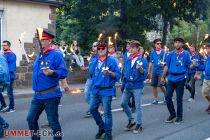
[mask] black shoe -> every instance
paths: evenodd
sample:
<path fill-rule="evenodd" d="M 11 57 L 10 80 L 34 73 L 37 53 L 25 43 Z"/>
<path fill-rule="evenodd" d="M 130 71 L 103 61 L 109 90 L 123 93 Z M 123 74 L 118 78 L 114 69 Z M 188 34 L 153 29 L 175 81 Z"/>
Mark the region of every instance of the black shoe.
<path fill-rule="evenodd" d="M 182 122 L 182 118 L 181 117 L 177 117 L 174 123 L 176 124 L 180 124 Z"/>
<path fill-rule="evenodd" d="M 86 112 L 85 116 L 83 117 L 88 118 L 92 117 L 92 115 L 89 111 L 87 112 Z"/>
<path fill-rule="evenodd" d="M 143 131 L 143 126 L 141 124 L 137 124 L 134 130 L 133 131 L 134 134 L 138 134 L 138 133 Z"/>
<path fill-rule="evenodd" d="M 133 126 L 135 126 L 136 123 L 131 121 L 130 120 L 125 128 L 126 131 L 130 131 L 131 130 Z"/>
<path fill-rule="evenodd" d="M 97 134 L 96 133 L 95 139 L 101 139 L 102 136 L 105 132 L 105 130 L 103 129 L 100 130 L 100 128 Z"/>
<path fill-rule="evenodd" d="M 171 116 L 170 114 L 169 118 L 164 122 L 167 123 L 171 123 L 175 120 L 176 116 Z"/>
<path fill-rule="evenodd" d="M 105 133 L 105 135 L 103 139 L 104 140 L 112 140 L 112 134 L 110 133 Z"/>
<path fill-rule="evenodd" d="M 3 126 L 4 129 L 8 129 L 9 128 L 9 124 L 7 123 L 6 122 Z"/>

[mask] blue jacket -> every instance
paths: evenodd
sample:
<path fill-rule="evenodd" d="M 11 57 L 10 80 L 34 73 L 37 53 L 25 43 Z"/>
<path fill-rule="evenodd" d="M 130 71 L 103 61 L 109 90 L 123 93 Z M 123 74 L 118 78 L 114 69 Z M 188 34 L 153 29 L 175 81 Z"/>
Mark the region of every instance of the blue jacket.
<path fill-rule="evenodd" d="M 210 56 L 208 56 L 205 63 L 203 64 L 205 65 L 199 65 L 198 70 L 203 71 L 205 71 L 205 74 L 204 79 L 206 80 L 210 80 Z"/>
<path fill-rule="evenodd" d="M 163 72 L 164 68 L 164 67 L 159 64 L 159 61 L 162 61 L 164 56 L 164 51 L 163 50 L 159 53 L 161 54 L 157 54 L 157 53 L 154 49 L 151 53 L 150 60 L 151 63 L 153 63 L 153 72 L 151 73 L 156 74 L 161 74 Z M 166 56 L 165 55 L 165 59 L 164 62 L 166 60 Z"/>
<path fill-rule="evenodd" d="M 16 69 L 16 55 L 11 51 L 8 53 L 4 53 L 5 57 L 7 61 L 10 74 L 10 79 L 15 79 L 16 77 L 16 73 L 15 75 Z"/>
<path fill-rule="evenodd" d="M 191 63 L 193 63 L 193 60 L 196 59 L 198 60 L 198 65 L 200 65 L 201 60 L 199 55 L 197 54 L 195 54 L 189 58 L 191 58 Z M 189 69 L 188 74 L 195 74 L 195 72 L 196 72 L 198 68 L 196 67 L 191 68 L 193 69 Z"/>
<path fill-rule="evenodd" d="M 68 74 L 64 60 L 62 54 L 55 50 L 51 50 L 51 51 L 45 54 L 45 59 L 49 68 L 54 71 L 58 74 L 58 77 L 56 78 L 53 76 L 46 76 L 43 72 L 42 68 L 44 67 L 40 53 L 37 57 L 33 65 L 32 83 L 32 87 L 35 92 L 38 92 L 43 91 L 55 86 L 59 86 L 59 80 L 62 79 L 66 78 Z M 35 94 L 32 96 L 37 99 L 45 99 L 57 97 L 61 97 L 63 95 L 59 87 L 58 89 L 52 92 L 41 95 Z"/>
<path fill-rule="evenodd" d="M 143 88 L 144 86 L 144 81 L 146 78 L 146 76 L 148 72 L 148 64 L 146 59 L 144 57 L 142 60 L 142 64 L 143 62 L 142 66 L 144 70 L 144 74 L 141 74 L 137 68 L 136 69 L 137 61 L 141 61 L 140 55 L 136 60 L 132 68 L 131 65 L 132 61 L 131 59 L 127 59 L 126 63 L 125 61 L 124 70 L 124 78 L 125 76 L 124 81 L 125 85 L 124 85 L 126 89 L 134 89 Z"/>
<path fill-rule="evenodd" d="M 92 79 L 93 75 L 91 75 L 91 71 L 93 71 L 95 62 L 97 61 L 98 55 L 94 56 L 92 55 L 89 62 L 89 78 Z"/>
<path fill-rule="evenodd" d="M 190 57 L 190 56 L 189 52 L 184 50 L 179 56 L 175 51 L 172 51 L 168 56 L 166 61 L 166 65 L 168 68 L 168 80 L 170 80 L 174 82 L 180 81 L 185 79 L 189 68 L 191 64 Z"/>
<path fill-rule="evenodd" d="M 120 78 L 120 76 L 121 74 L 117 64 L 114 58 L 110 57 L 108 57 L 107 62 L 107 67 L 108 67 L 110 71 L 114 72 L 116 76 L 116 78 L 112 78 L 111 76 L 105 75 L 103 74 L 102 69 L 104 66 L 105 68 L 105 62 L 106 60 L 103 62 L 100 68 L 98 66 L 98 61 L 100 60 L 95 61 L 93 68 L 90 73 L 92 75 L 93 75 L 92 81 L 93 85 L 92 94 L 100 94 L 102 96 L 114 96 L 115 94 L 115 87 L 114 89 L 115 84 Z"/>

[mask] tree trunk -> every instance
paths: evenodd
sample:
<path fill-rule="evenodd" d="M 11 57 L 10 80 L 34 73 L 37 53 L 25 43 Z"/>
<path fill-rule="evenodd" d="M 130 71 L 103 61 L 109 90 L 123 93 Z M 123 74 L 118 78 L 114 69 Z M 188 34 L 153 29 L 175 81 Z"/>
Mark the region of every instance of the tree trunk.
<path fill-rule="evenodd" d="M 165 44 L 167 40 L 168 30 L 168 26 L 169 20 L 168 22 L 167 18 L 163 18 L 163 23 L 164 21 L 163 25 L 164 23 L 163 28 L 162 41 L 163 44 Z"/>
<path fill-rule="evenodd" d="M 126 0 L 122 0 L 120 4 L 120 23 L 121 21 L 119 31 L 120 36 L 122 39 L 123 40 L 127 38 L 127 32 L 126 34 L 127 28 L 127 4 Z"/>

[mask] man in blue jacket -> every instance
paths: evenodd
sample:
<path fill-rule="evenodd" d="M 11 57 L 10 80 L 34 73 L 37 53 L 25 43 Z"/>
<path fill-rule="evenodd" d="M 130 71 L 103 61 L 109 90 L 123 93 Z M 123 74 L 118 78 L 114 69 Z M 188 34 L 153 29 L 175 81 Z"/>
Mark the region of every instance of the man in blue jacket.
<path fill-rule="evenodd" d="M 62 135 L 61 128 L 58 118 L 59 118 L 58 111 L 58 107 L 60 100 L 62 96 L 62 93 L 59 86 L 59 80 L 62 79 L 66 78 L 68 73 L 66 67 L 63 57 L 61 53 L 53 49 L 50 45 L 54 37 L 52 34 L 44 30 L 41 41 L 44 56 L 43 56 L 39 53 L 33 65 L 32 86 L 32 87 L 34 91 L 33 97 L 27 118 L 28 124 L 30 130 L 33 130 L 34 134 L 32 137 L 33 140 L 39 140 L 40 136 L 35 135 L 37 131 L 38 129 L 39 131 L 38 121 L 39 117 L 41 114 L 43 110 L 45 110 L 49 124 L 53 131 L 53 134 L 57 134 L 58 135 L 54 136 L 54 140 L 60 140 L 62 139 Z M 46 62 L 44 65 L 43 59 L 45 58 Z"/>
<path fill-rule="evenodd" d="M 7 106 L 4 98 L 2 94 L 0 94 L 0 101 L 2 106 L 1 106 L 0 110 L 1 112 L 10 113 L 15 112 L 14 105 L 14 101 L 13 88 L 13 84 L 14 80 L 16 77 L 15 73 L 16 71 L 16 55 L 11 51 L 10 46 L 11 48 L 11 43 L 9 41 L 5 40 L 4 42 L 3 40 L 3 45 L 4 55 L 7 61 L 8 66 L 10 75 L 10 83 L 8 87 L 7 88 L 7 93 L 9 98 L 10 104 L 9 102 L 9 106 Z"/>
<path fill-rule="evenodd" d="M 188 91 L 189 91 L 191 95 L 189 99 L 188 100 L 189 102 L 193 102 L 195 99 L 194 100 L 195 96 L 195 82 L 197 77 L 196 77 L 198 72 L 197 71 L 197 67 L 193 67 L 192 69 L 189 69 L 187 77 L 186 89 L 188 89 Z M 199 64 L 200 66 L 200 58 L 198 54 L 197 54 L 195 50 L 195 46 L 192 45 L 188 48 L 190 48 L 190 57 L 191 63 L 193 63 L 198 66 Z"/>
<path fill-rule="evenodd" d="M 111 106 L 112 98 L 115 94 L 115 84 L 120 78 L 120 71 L 116 62 L 114 58 L 110 57 L 106 57 L 108 56 L 107 44 L 103 43 L 99 43 L 97 46 L 98 54 L 99 55 L 97 59 L 93 65 L 93 69 L 90 70 L 90 74 L 93 76 L 92 79 L 92 91 L 90 107 L 90 111 L 95 121 L 99 128 L 99 130 L 95 137 L 96 139 L 100 139 L 105 132 L 104 140 L 111 140 L 112 138 L 112 117 Z M 104 111 L 104 115 L 105 121 L 103 121 L 101 116 L 98 110 L 100 104 L 102 104 Z"/>
<path fill-rule="evenodd" d="M 131 47 L 130 49 L 131 57 L 128 58 L 124 65 L 124 66 L 125 88 L 123 92 L 121 105 L 128 118 L 128 123 L 125 129 L 127 130 L 131 130 L 136 124 L 136 126 L 133 132 L 134 133 L 138 133 L 142 131 L 143 127 L 143 118 L 142 120 L 143 113 L 141 103 L 142 105 L 141 99 L 142 101 L 142 92 L 144 85 L 144 81 L 146 78 L 147 73 L 148 69 L 147 70 L 148 66 L 146 59 L 141 56 L 145 54 L 140 54 L 139 51 L 140 44 L 138 41 L 134 40 L 132 40 L 130 46 Z M 128 103 L 133 94 L 135 101 L 136 113 L 136 117 L 135 122 L 130 109 L 128 105 Z"/>
<path fill-rule="evenodd" d="M 201 70 L 205 71 L 204 81 L 203 82 L 202 93 L 207 100 L 209 104 L 208 109 L 207 107 L 206 111 L 210 116 L 210 46 L 209 44 L 206 48 L 207 53 L 206 60 L 204 65 L 199 65 L 199 70 Z"/>
<path fill-rule="evenodd" d="M 175 38 L 174 40 L 174 44 L 175 50 L 170 53 L 167 58 L 166 62 L 166 66 L 164 67 L 164 71 L 161 78 L 161 81 L 164 85 L 165 81 L 165 77 L 167 72 L 168 72 L 168 80 L 166 92 L 166 99 L 167 107 L 169 111 L 170 115 L 168 119 L 164 122 L 168 123 L 172 123 L 175 120 L 175 124 L 179 124 L 182 122 L 183 114 L 183 101 L 184 87 L 186 79 L 186 77 L 188 69 L 193 67 L 191 64 L 189 52 L 183 49 L 184 39 L 180 38 Z M 176 91 L 177 107 L 177 113 L 175 112 L 174 105 L 172 99 L 174 90 Z"/>

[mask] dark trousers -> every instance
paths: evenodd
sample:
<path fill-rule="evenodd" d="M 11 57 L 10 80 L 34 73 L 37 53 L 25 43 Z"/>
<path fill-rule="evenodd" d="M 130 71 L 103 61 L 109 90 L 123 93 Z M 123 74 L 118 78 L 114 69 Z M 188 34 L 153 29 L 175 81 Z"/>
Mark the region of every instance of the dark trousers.
<path fill-rule="evenodd" d="M 187 88 L 190 93 L 191 95 L 191 99 L 192 97 L 194 100 L 195 94 L 195 82 L 196 80 L 194 78 L 195 73 L 191 74 L 188 74 L 188 76 L 186 86 L 186 90 Z"/>
<path fill-rule="evenodd" d="M 183 96 L 184 92 L 185 78 L 184 80 L 175 82 L 168 80 L 166 92 L 166 97 L 165 97 L 166 99 L 167 107 L 171 116 L 176 116 L 182 118 L 183 116 Z M 174 105 L 172 99 L 174 90 L 176 91 L 176 95 L 177 107 L 177 115 L 174 108 Z"/>
<path fill-rule="evenodd" d="M 13 85 L 14 79 L 11 79 L 10 82 L 10 84 L 7 88 L 7 94 L 9 98 L 9 107 L 10 109 L 14 109 L 14 100 L 13 89 Z M 0 94 L 0 101 L 2 106 L 6 107 L 6 103 L 4 98 L 1 92 Z"/>
<path fill-rule="evenodd" d="M 28 125 L 30 130 L 34 130 L 35 134 L 39 129 L 38 122 L 39 117 L 44 109 L 46 113 L 47 114 L 47 118 L 50 126 L 53 131 L 53 134 L 57 134 L 60 133 L 61 135 L 61 128 L 60 124 L 58 120 L 59 119 L 58 112 L 58 106 L 60 101 L 60 97 L 56 97 L 58 98 L 42 99 L 32 99 L 30 108 L 28 114 L 27 119 Z M 40 140 L 40 137 L 35 135 L 33 137 L 32 135 L 32 140 Z M 62 140 L 62 138 L 61 136 L 58 136 L 54 137 L 54 140 Z"/>

